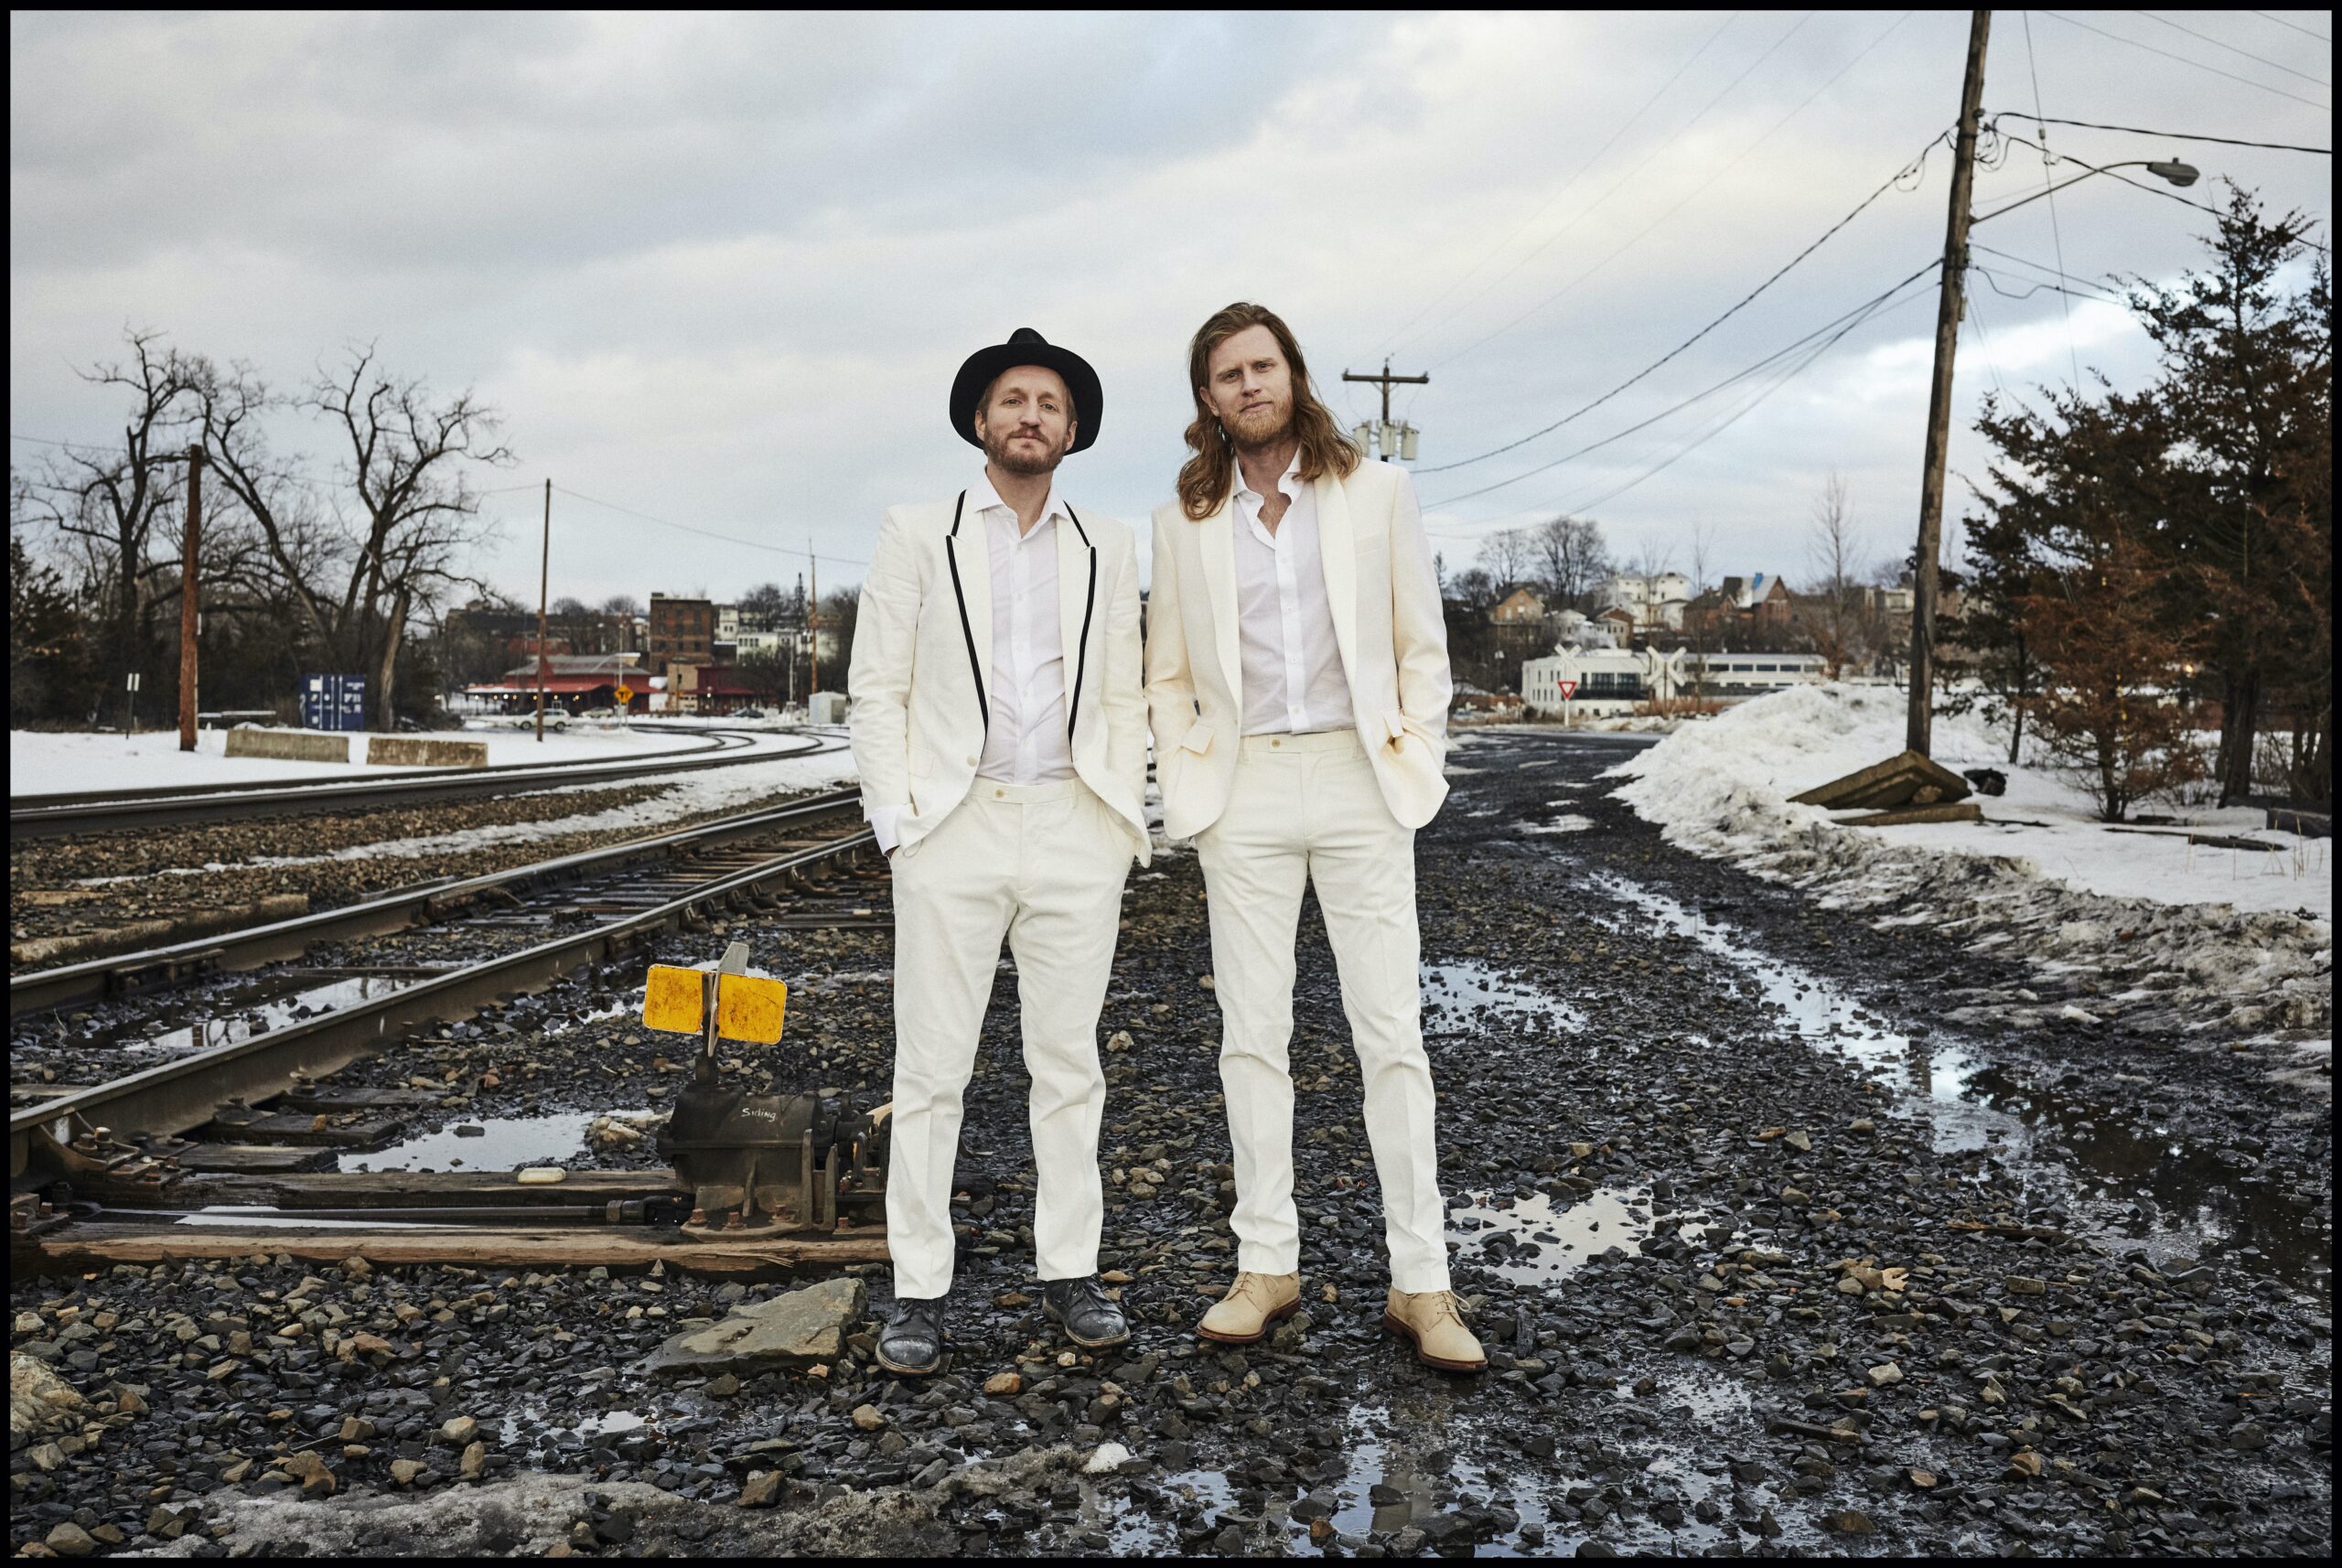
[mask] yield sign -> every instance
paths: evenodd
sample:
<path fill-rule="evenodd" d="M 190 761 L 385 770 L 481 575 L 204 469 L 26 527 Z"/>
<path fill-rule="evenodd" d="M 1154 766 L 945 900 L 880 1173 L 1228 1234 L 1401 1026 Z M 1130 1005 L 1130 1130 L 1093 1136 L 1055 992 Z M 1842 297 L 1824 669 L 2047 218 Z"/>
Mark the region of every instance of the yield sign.
<path fill-rule="evenodd" d="M 1557 685 L 1560 694 L 1565 702 L 1572 699 L 1579 682 L 1574 679 L 1564 679 L 1557 682 Z"/>

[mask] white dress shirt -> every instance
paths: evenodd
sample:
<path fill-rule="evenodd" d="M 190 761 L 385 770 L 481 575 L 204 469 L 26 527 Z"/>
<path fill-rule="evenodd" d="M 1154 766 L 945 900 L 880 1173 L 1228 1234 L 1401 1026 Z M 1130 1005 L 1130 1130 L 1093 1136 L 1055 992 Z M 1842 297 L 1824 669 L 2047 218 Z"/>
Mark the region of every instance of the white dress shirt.
<path fill-rule="evenodd" d="M 969 489 L 967 504 L 986 529 L 992 591 L 992 659 L 987 682 L 988 728 L 975 776 L 996 782 L 1030 786 L 1075 777 L 1068 726 L 1066 670 L 1059 619 L 1058 521 L 1066 511 L 1052 487 L 1035 527 L 1020 534 L 1017 512 L 999 498 L 986 472 Z"/>
<path fill-rule="evenodd" d="M 1354 723 L 1349 688 L 1341 662 L 1322 564 L 1314 487 L 1300 481 L 1298 452 L 1278 483 L 1289 503 L 1273 534 L 1260 521 L 1265 497 L 1249 488 L 1238 465 L 1233 499 L 1243 735 L 1310 733 L 1348 727 Z"/>

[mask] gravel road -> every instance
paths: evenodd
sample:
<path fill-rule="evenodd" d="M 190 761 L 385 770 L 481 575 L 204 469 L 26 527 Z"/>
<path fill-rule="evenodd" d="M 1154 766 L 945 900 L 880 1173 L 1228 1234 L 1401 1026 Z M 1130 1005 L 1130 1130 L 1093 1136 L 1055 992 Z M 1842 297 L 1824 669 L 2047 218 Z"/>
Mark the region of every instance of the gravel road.
<path fill-rule="evenodd" d="M 2079 1022 L 1993 1036 L 1943 1027 L 1951 995 L 2040 983 L 1922 926 L 1872 927 L 1662 843 L 1595 779 L 1633 740 L 1483 735 L 1456 753 L 1455 796 L 1419 844 L 1430 1037 L 1456 1270 L 1494 1364 L 1475 1380 L 1428 1372 L 1376 1330 L 1386 1277 L 1356 1073 L 1315 908 L 1306 912 L 1295 1058 L 1306 1311 L 1253 1350 L 1206 1352 L 1190 1330 L 1233 1263 L 1200 873 L 1184 853 L 1133 878 L 1108 1012 L 1107 1255 L 1134 1323 L 1132 1345 L 1098 1359 L 1061 1352 L 1030 1273 L 1031 1166 L 1007 969 L 969 1101 L 952 1369 L 926 1384 L 893 1380 L 867 1360 L 886 1275 L 869 1271 L 873 1318 L 826 1371 L 648 1384 L 630 1367 L 687 1318 L 722 1316 L 745 1288 L 700 1281 L 238 1262 L 11 1283 L 14 1348 L 51 1365 L 99 1419 L 83 1435 L 12 1443 L 11 1540 L 21 1550 L 592 1553 L 811 1552 L 1337 1553 L 2323 1553 L 2330 1548 L 2330 1101 L 2271 1073 L 2248 1041 L 2144 1039 Z M 608 971 L 363 1067 L 355 1079 L 445 1087 L 440 1123 L 486 1124 L 477 1166 L 537 1118 L 656 1107 L 679 1079 L 627 1012 L 634 975 Z M 747 1070 L 884 1097 L 891 948 L 885 932 L 736 930 L 792 986 L 789 1040 Z M 343 1361 L 281 1328 L 317 1313 L 388 1348 Z M 634 1149 L 575 1155 L 578 1165 L 650 1163 Z M 711 957 L 714 933 L 665 956 Z"/>

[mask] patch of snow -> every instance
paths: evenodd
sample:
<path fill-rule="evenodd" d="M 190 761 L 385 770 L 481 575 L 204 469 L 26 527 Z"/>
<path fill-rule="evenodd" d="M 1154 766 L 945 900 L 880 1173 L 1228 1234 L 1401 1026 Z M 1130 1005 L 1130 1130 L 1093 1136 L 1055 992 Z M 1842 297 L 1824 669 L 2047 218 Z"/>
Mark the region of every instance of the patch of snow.
<path fill-rule="evenodd" d="M 1559 834 L 1586 831 L 1595 825 L 1590 818 L 1575 813 L 1564 813 L 1545 822 L 1524 825 L 1523 832 L 1538 834 Z"/>
<path fill-rule="evenodd" d="M 351 764 L 225 757 L 226 730 L 199 730 L 195 752 L 179 752 L 176 731 L 114 733 L 10 731 L 9 787 L 11 797 L 74 792 L 96 789 L 150 789 L 247 783 L 317 782 L 414 773 L 417 768 L 364 763 L 369 735 L 350 735 Z M 405 737 L 485 740 L 489 767 L 594 760 L 619 761 L 704 747 L 704 737 L 685 731 L 575 725 L 561 734 L 549 731 L 541 746 L 530 734 L 502 728 L 437 732 Z"/>
<path fill-rule="evenodd" d="M 1132 1452 L 1120 1443 L 1108 1442 L 1101 1444 L 1083 1466 L 1083 1473 L 1092 1475 L 1110 1473 L 1132 1457 Z"/>
<path fill-rule="evenodd" d="M 2319 1028 L 2331 1015 L 2332 865 L 2326 842 L 2266 830 L 2257 810 L 2190 811 L 2188 827 L 2279 844 L 2274 853 L 2192 845 L 2185 834 L 2114 831 L 2096 821 L 2085 795 L 2052 771 L 2007 762 L 2005 740 L 1972 718 L 1938 716 L 1933 755 L 1951 769 L 1990 766 L 2008 776 L 2004 796 L 1978 798 L 1985 822 L 1858 828 L 1789 798 L 1903 750 L 1905 699 L 1893 690 L 1829 685 L 1792 688 L 1737 705 L 1706 723 L 1686 726 L 1608 772 L 1627 780 L 1617 794 L 1673 843 L 1812 891 L 1824 907 L 1875 912 L 1893 924 L 1929 922 L 1982 949 L 2017 942 L 2037 970 L 2146 983 L 2154 1000 L 2133 1004 L 2097 997 L 2098 1016 L 2179 1010 L 2199 1026 L 2213 1010 L 2232 1028 Z"/>

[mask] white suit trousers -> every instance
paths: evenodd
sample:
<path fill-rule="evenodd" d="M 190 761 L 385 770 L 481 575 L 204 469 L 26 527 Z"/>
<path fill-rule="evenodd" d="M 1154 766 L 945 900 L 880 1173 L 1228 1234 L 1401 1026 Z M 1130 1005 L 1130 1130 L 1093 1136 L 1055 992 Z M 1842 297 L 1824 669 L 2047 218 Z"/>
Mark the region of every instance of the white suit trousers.
<path fill-rule="evenodd" d="M 1037 1180 L 1034 1230 L 1039 1277 L 1048 1281 L 1096 1273 L 1103 1215 L 1098 1144 L 1105 1086 L 1098 1058 L 1097 1027 L 1118 934 L 1121 900 L 1133 854 L 1129 829 L 1080 780 L 1017 787 L 979 778 L 962 802 L 931 832 L 892 856 L 897 1035 L 886 1214 L 897 1299 L 929 1299 L 946 1294 L 953 1277 L 954 1244 L 950 1211 L 965 1088 L 972 1070 L 1004 934 L 1015 961 Z"/>
<path fill-rule="evenodd" d="M 1233 1146 L 1239 1270 L 1273 1275 L 1298 1272 L 1299 1230 L 1293 1192 L 1292 1124 L 1295 1097 L 1288 1065 L 1299 911 L 1305 883 L 1315 882 L 1338 969 L 1343 1004 L 1363 1075 L 1364 1119 L 1381 1188 L 1393 1285 L 1404 1293 L 1448 1289 L 1444 1205 L 1437 1186 L 1434 1086 L 1422 1038 L 1413 832 L 1395 821 L 1354 730 L 1243 738 L 1227 810 L 1195 840 L 1207 882 L 1217 991 L 1224 1020 L 1220 1070 Z"/>

